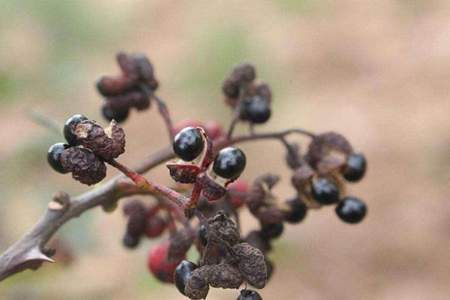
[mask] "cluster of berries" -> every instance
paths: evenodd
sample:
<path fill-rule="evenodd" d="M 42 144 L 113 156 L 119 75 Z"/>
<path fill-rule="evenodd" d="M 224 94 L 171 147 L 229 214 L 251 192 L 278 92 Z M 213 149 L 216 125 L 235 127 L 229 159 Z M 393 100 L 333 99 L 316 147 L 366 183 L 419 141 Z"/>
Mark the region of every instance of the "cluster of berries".
<path fill-rule="evenodd" d="M 237 289 L 244 283 L 259 289 L 264 287 L 273 273 L 274 264 L 267 256 L 272 249 L 272 241 L 282 235 L 286 223 L 295 224 L 302 222 L 310 209 L 317 209 L 323 206 L 334 205 L 337 216 L 346 223 L 360 223 L 367 213 L 367 206 L 358 198 L 346 195 L 345 182 L 358 182 L 364 177 L 367 165 L 364 155 L 355 152 L 350 144 L 342 135 L 332 132 L 316 135 L 302 131 L 312 139 L 306 153 L 302 153 L 298 145 L 290 143 L 282 136 L 276 136 L 286 148 L 286 163 L 293 171 L 291 182 L 297 193 L 295 197 L 278 204 L 272 188 L 279 182 L 279 176 L 268 174 L 258 176 L 250 186 L 240 177 L 246 165 L 246 156 L 240 149 L 232 146 L 221 149 L 214 149 L 223 142 L 232 142 L 231 135 L 234 124 L 238 121 L 247 122 L 251 125 L 265 123 L 271 116 L 271 90 L 267 84 L 255 82 L 256 72 L 254 67 L 248 64 L 237 66 L 225 80 L 222 87 L 228 104 L 234 109 L 235 117 L 226 136 L 219 123 L 212 121 L 204 123 L 191 120 L 183 121 L 172 127 L 167 108 L 153 93 L 158 86 L 150 61 L 144 55 L 119 53 L 116 58 L 123 73 L 116 77 L 108 76 L 102 77 L 97 84 L 98 90 L 106 99 L 102 109 L 104 116 L 112 123 L 106 129 L 82 115 L 75 115 L 68 119 L 64 127 L 64 133 L 67 143 L 58 143 L 49 147 L 48 162 L 59 173 L 72 173 L 73 178 L 85 184 L 95 184 L 106 176 L 106 163 L 119 166 L 114 160 L 125 151 L 125 133 L 116 123 L 126 119 L 131 108 L 141 110 L 149 107 L 152 95 L 158 104 L 160 112 L 174 137 L 172 147 L 177 159 L 166 164 L 170 175 L 179 185 L 167 195 L 186 192 L 186 187 L 190 188 L 189 202 L 185 204 L 184 215 L 159 195 L 154 195 L 156 203 L 148 207 L 138 200 L 131 201 L 122 208 L 127 221 L 123 244 L 130 249 L 138 246 L 142 237 L 157 238 L 168 232 L 170 237 L 151 249 L 148 256 L 148 269 L 161 282 L 174 283 L 180 292 L 191 299 L 205 299 L 211 287 Z M 259 228 L 241 237 L 239 211 L 245 207 L 259 221 Z M 263 300 L 258 292 L 244 288 L 236 300 Z M 186 260 L 187 252 L 194 245 L 201 256 L 196 263 Z M 198 218 L 199 222 L 192 222 L 193 215 Z"/>
<path fill-rule="evenodd" d="M 195 206 L 198 198 L 202 195 L 211 200 L 216 200 L 223 197 L 226 192 L 226 186 L 238 178 L 244 169 L 246 164 L 246 156 L 240 149 L 233 147 L 228 147 L 221 150 L 216 154 L 213 153 L 212 142 L 202 127 L 186 127 L 177 133 L 174 139 L 173 146 L 174 153 L 180 158 L 176 161 L 167 164 L 171 176 L 176 182 L 194 184 L 193 193 L 191 197 L 191 205 Z"/>
<path fill-rule="evenodd" d="M 146 110 L 150 105 L 150 100 L 151 96 L 158 86 L 158 82 L 155 77 L 154 73 L 154 69 L 147 57 L 143 54 L 128 54 L 121 52 L 115 57 L 122 72 L 119 76 L 104 76 L 99 79 L 97 83 L 97 89 L 100 94 L 105 97 L 105 101 L 102 107 L 102 114 L 109 121 L 114 120 L 120 123 L 126 120 L 129 114 L 130 109 L 134 107 L 138 110 Z"/>
<path fill-rule="evenodd" d="M 91 185 L 100 182 L 106 175 L 106 168 L 105 161 L 110 161 L 125 152 L 125 135 L 123 129 L 118 126 L 115 121 L 112 121 L 109 127 L 105 129 L 95 122 L 80 114 L 76 114 L 69 118 L 66 122 L 63 129 L 63 133 L 67 143 L 57 143 L 51 146 L 48 151 L 47 159 L 51 167 L 56 171 L 63 174 L 68 173 L 72 173 L 72 177 L 84 184 Z"/>
<path fill-rule="evenodd" d="M 176 267 L 174 275 L 175 283 L 179 291 L 191 299 L 202 299 L 206 298 L 210 287 L 221 288 L 237 289 L 245 282 L 257 288 L 263 288 L 267 280 L 267 272 L 266 265 L 263 253 L 258 249 L 245 242 L 241 241 L 239 231 L 234 223 L 223 211 L 219 211 L 216 215 L 208 219 L 199 229 L 199 244 L 197 247 L 200 253 L 201 257 L 198 264 L 184 260 Z"/>
<path fill-rule="evenodd" d="M 355 197 L 346 195 L 345 182 L 353 183 L 360 181 L 364 177 L 367 167 L 367 163 L 364 155 L 359 153 L 355 153 L 351 145 L 346 138 L 339 134 L 333 132 L 329 132 L 315 136 L 309 145 L 308 150 L 303 159 L 297 161 L 297 163 L 292 163 L 295 159 L 295 155 L 289 157 L 290 165 L 294 172 L 291 180 L 298 193 L 298 197 L 310 208 L 319 208 L 325 205 L 336 205 L 335 211 L 338 217 L 343 221 L 347 223 L 358 223 L 363 220 L 367 212 L 367 208 L 364 202 Z M 297 158 L 302 155 L 296 155 Z"/>
<path fill-rule="evenodd" d="M 265 83 L 255 82 L 256 76 L 256 70 L 251 64 L 241 64 L 233 69 L 230 75 L 225 80 L 222 86 L 222 90 L 226 98 L 226 103 L 234 109 L 236 115 L 241 121 L 245 121 L 254 124 L 261 124 L 267 122 L 271 115 L 271 107 L 272 93 L 270 87 Z"/>

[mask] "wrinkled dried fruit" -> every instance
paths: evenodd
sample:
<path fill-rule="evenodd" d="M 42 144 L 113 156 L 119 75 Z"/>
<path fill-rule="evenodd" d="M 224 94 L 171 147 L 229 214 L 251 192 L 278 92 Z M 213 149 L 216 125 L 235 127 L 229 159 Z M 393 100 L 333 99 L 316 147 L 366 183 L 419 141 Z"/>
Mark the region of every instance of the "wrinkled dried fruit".
<path fill-rule="evenodd" d="M 353 151 L 352 147 L 345 137 L 340 134 L 333 132 L 327 132 L 322 134 L 321 134 L 314 137 L 309 145 L 308 151 L 306 157 L 311 166 L 316 167 L 317 163 L 332 152 L 336 151 L 336 152 L 348 155 L 352 153 Z"/>
<path fill-rule="evenodd" d="M 196 268 L 192 273 L 190 277 L 187 281 L 184 289 L 185 295 L 191 299 L 205 299 L 209 291 L 209 286 L 207 281 L 206 278 L 205 270 L 200 268 Z"/>
<path fill-rule="evenodd" d="M 106 175 L 106 166 L 93 152 L 88 149 L 77 146 L 76 147 L 72 147 L 65 150 L 62 152 L 60 160 L 64 169 L 70 171 L 74 179 L 79 181 L 84 184 L 91 185 L 100 182 Z"/>
<path fill-rule="evenodd" d="M 111 121 L 110 127 L 104 129 L 93 121 L 87 120 L 81 122 L 76 126 L 75 133 L 78 143 L 91 150 L 97 155 L 107 161 L 116 158 L 125 151 L 125 135 L 123 129 L 119 127 L 115 121 Z"/>
<path fill-rule="evenodd" d="M 265 258 L 263 253 L 258 249 L 254 247 L 247 243 L 240 243 L 233 246 L 233 250 L 235 255 L 239 258 L 238 267 L 240 272 L 248 283 L 257 288 L 262 288 L 265 286 L 267 279 L 267 271 Z"/>
<path fill-rule="evenodd" d="M 225 242 L 229 245 L 233 245 L 237 243 L 240 239 L 238 230 L 235 223 L 233 222 L 231 218 L 227 216 L 224 212 L 218 212 L 213 218 L 208 219 L 208 230 L 209 228 L 208 237 L 208 242 L 223 243 Z"/>

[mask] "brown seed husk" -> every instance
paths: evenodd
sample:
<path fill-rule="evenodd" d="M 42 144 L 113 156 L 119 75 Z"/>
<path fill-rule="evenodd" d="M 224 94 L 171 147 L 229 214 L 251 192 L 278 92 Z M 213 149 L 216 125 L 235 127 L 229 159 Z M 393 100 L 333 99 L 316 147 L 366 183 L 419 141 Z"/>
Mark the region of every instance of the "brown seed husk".
<path fill-rule="evenodd" d="M 263 253 L 258 249 L 254 247 L 247 243 L 240 243 L 232 247 L 235 254 L 239 259 L 238 268 L 240 272 L 246 281 L 250 284 L 257 288 L 262 288 L 265 286 L 267 279 L 267 270 L 265 258 Z"/>
<path fill-rule="evenodd" d="M 79 143 L 85 147 L 93 151 L 98 156 L 107 161 L 116 158 L 121 154 L 125 152 L 125 135 L 123 129 L 119 127 L 114 120 L 110 122 L 110 127 L 104 129 L 94 121 L 87 120 L 79 123 L 75 129 L 75 134 Z"/>
<path fill-rule="evenodd" d="M 65 149 L 61 155 L 61 162 L 64 169 L 70 171 L 74 179 L 84 184 L 91 185 L 100 182 L 106 175 L 106 166 L 91 150 L 78 146 Z"/>

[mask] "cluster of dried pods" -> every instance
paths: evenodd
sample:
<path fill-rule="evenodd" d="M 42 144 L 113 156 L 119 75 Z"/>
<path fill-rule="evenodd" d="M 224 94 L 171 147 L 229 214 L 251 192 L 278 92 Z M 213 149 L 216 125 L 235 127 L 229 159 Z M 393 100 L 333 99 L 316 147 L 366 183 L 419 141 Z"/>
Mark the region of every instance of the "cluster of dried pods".
<path fill-rule="evenodd" d="M 246 165 L 246 157 L 243 151 L 233 146 L 233 129 L 240 122 L 248 123 L 252 135 L 255 125 L 267 122 L 271 116 L 272 91 L 266 83 L 257 81 L 255 68 L 248 64 L 238 65 L 224 81 L 222 88 L 226 102 L 233 111 L 233 118 L 227 133 L 216 121 L 202 122 L 194 120 L 185 120 L 173 125 L 164 102 L 155 95 L 158 85 L 152 64 L 144 55 L 119 53 L 116 59 L 123 73 L 118 76 L 104 76 L 97 83 L 98 92 L 106 98 L 101 112 L 111 123 L 107 129 L 82 115 L 75 115 L 68 119 L 64 127 L 64 133 L 67 143 L 59 143 L 50 147 L 47 160 L 55 170 L 61 173 L 71 172 L 74 179 L 88 185 L 100 182 L 106 175 L 105 162 L 118 169 L 130 178 L 141 188 L 150 192 L 154 200 L 150 205 L 139 199 L 130 200 L 122 208 L 128 222 L 122 244 L 129 248 L 136 248 L 144 236 L 150 239 L 160 238 L 167 232 L 168 236 L 150 250 L 148 257 L 148 268 L 153 275 L 162 282 L 173 283 L 182 294 L 192 299 L 205 299 L 211 287 L 236 289 L 245 285 L 238 296 L 238 300 L 255 300 L 262 299 L 258 292 L 247 288 L 247 284 L 258 289 L 262 289 L 273 274 L 274 263 L 267 257 L 272 248 L 271 242 L 282 235 L 285 223 L 296 224 L 304 219 L 308 210 L 335 204 L 336 215 L 346 223 L 359 223 L 366 216 L 367 206 L 356 197 L 346 195 L 345 182 L 357 182 L 363 178 L 367 165 L 364 155 L 355 152 L 344 136 L 331 132 L 316 135 L 302 129 L 294 129 L 272 137 L 279 139 L 286 149 L 285 162 L 292 171 L 291 183 L 297 193 L 294 197 L 281 203 L 271 191 L 280 179 L 277 175 L 265 174 L 258 177 L 250 184 L 239 178 Z M 143 110 L 149 107 L 152 100 L 156 101 L 173 141 L 173 150 L 177 158 L 166 165 L 175 183 L 172 187 L 158 187 L 114 160 L 125 151 L 125 132 L 115 123 L 126 121 L 131 108 Z M 239 213 L 246 207 L 261 225 L 243 236 L 240 226 Z M 286 140 L 287 133 L 300 133 L 309 137 L 310 141 L 306 151 L 302 154 L 298 145 Z M 199 253 L 198 261 L 187 261 L 187 253 L 193 245 Z"/>

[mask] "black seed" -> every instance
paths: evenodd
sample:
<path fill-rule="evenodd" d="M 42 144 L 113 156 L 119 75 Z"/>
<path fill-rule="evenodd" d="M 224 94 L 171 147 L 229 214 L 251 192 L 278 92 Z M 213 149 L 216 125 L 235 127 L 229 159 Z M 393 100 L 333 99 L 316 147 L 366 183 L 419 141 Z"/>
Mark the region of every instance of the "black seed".
<path fill-rule="evenodd" d="M 336 213 L 341 220 L 347 223 L 351 223 L 352 224 L 361 222 L 367 214 L 367 207 L 365 203 L 359 199 L 355 197 L 349 197 L 351 196 L 345 198 L 337 205 L 335 209 Z"/>
<path fill-rule="evenodd" d="M 332 204 L 338 202 L 339 198 L 339 194 L 340 194 L 338 186 L 331 180 L 324 177 L 322 177 L 312 181 L 312 195 L 315 200 L 320 203 L 326 205 Z"/>
<path fill-rule="evenodd" d="M 66 121 L 63 129 L 63 133 L 65 138 L 69 144 L 73 146 L 77 145 L 77 140 L 76 136 L 74 132 L 76 127 L 81 121 L 88 120 L 84 115 L 79 114 L 75 114 Z"/>
<path fill-rule="evenodd" d="M 366 171 L 367 165 L 366 159 L 364 155 L 362 154 L 352 154 L 348 156 L 347 160 L 346 165 L 343 171 L 343 175 L 346 180 L 351 182 L 355 182 L 361 180 L 364 176 Z"/>
<path fill-rule="evenodd" d="M 249 290 L 245 289 L 246 290 L 241 290 L 239 297 L 238 296 L 237 300 L 262 300 L 262 298 L 259 294 L 259 293 L 253 290 Z"/>
<path fill-rule="evenodd" d="M 62 143 L 56 143 L 50 147 L 48 151 L 47 158 L 48 162 L 53 169 L 58 172 L 64 174 L 69 172 L 70 171 L 64 169 L 60 160 L 62 152 L 66 149 L 69 148 L 69 145 Z"/>
<path fill-rule="evenodd" d="M 259 124 L 266 123 L 264 122 L 268 121 L 271 115 L 271 110 L 269 102 L 259 96 L 253 96 L 255 97 L 248 98 L 243 100 L 241 106 L 242 104 L 241 111 L 241 119 L 249 121 L 252 123 Z"/>
<path fill-rule="evenodd" d="M 173 146 L 174 151 L 182 160 L 187 161 L 191 161 L 198 157 L 202 152 L 204 147 L 204 143 L 202 135 L 199 129 L 191 127 L 186 127 L 177 134 L 174 139 Z"/>
<path fill-rule="evenodd" d="M 111 121 L 114 119 L 117 123 L 120 123 L 124 121 L 128 118 L 129 113 L 129 109 L 125 109 L 118 111 L 113 110 L 109 105 L 103 105 L 101 111 L 103 116 L 106 120 Z"/>
<path fill-rule="evenodd" d="M 242 172 L 245 168 L 246 162 L 246 157 L 244 153 L 240 149 L 232 147 L 228 147 L 221 150 L 216 157 L 213 166 L 213 171 L 221 177 L 228 179 L 235 179 L 239 177 Z"/>
<path fill-rule="evenodd" d="M 177 288 L 184 296 L 185 294 L 185 290 L 186 284 L 189 279 L 192 275 L 192 273 L 198 266 L 190 261 L 184 260 L 176 267 L 174 274 L 174 281 Z"/>
<path fill-rule="evenodd" d="M 290 223 L 294 223 L 293 224 L 301 222 L 305 217 L 307 213 L 307 208 L 305 204 L 298 198 L 294 198 L 292 199 L 286 201 L 286 202 L 290 208 L 289 213 L 288 211 L 285 215 L 285 220 Z"/>
<path fill-rule="evenodd" d="M 263 237 L 268 239 L 272 239 L 280 237 L 284 230 L 284 226 L 283 223 L 279 222 L 281 223 L 265 224 L 263 224 L 261 229 L 261 233 Z"/>

